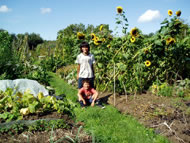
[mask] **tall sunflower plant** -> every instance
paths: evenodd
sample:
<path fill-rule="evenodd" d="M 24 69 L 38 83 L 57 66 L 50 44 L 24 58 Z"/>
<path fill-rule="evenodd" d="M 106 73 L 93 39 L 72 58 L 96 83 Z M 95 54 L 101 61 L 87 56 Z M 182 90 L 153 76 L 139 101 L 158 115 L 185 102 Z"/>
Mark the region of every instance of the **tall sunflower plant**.
<path fill-rule="evenodd" d="M 184 20 L 180 19 L 181 11 L 177 11 L 175 16 L 171 10 L 168 10 L 168 12 L 169 18 L 167 18 L 160 24 L 162 25 L 159 31 L 153 36 L 152 41 L 152 52 L 156 67 L 155 70 L 155 75 L 155 76 L 159 76 L 162 81 L 166 80 L 166 79 L 170 81 L 171 80 L 178 74 L 178 75 L 183 77 L 187 76 L 185 71 L 186 71 L 185 66 L 189 63 L 185 60 L 188 56 L 190 51 L 188 47 L 188 32 L 187 32 L 189 28 L 188 27 L 183 21 Z M 156 72 L 156 71 L 160 71 L 158 72 Z"/>
<path fill-rule="evenodd" d="M 122 33 L 125 34 L 127 33 L 128 26 L 129 26 L 127 17 L 125 16 L 125 12 L 121 6 L 118 6 L 117 9 L 116 19 L 115 17 L 116 21 L 116 24 L 119 24 L 117 25 L 121 24 L 122 28 Z"/>

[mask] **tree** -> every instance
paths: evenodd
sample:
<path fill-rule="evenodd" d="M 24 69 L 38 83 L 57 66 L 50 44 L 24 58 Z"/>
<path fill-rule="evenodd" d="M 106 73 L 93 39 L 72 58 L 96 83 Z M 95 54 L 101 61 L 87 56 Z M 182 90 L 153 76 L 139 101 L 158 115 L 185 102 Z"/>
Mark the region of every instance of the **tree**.
<path fill-rule="evenodd" d="M 74 35 L 78 32 L 85 32 L 85 25 L 81 23 L 79 24 L 72 24 L 67 27 L 66 28 L 59 31 L 58 32 L 58 37 L 60 35 L 65 37 L 68 36 L 69 37 L 73 35 L 74 33 Z"/>
<path fill-rule="evenodd" d="M 39 44 L 43 43 L 43 39 L 41 38 L 39 34 L 31 33 L 33 34 L 29 34 L 28 37 L 28 42 L 30 49 L 30 50 L 34 50 L 37 46 Z"/>

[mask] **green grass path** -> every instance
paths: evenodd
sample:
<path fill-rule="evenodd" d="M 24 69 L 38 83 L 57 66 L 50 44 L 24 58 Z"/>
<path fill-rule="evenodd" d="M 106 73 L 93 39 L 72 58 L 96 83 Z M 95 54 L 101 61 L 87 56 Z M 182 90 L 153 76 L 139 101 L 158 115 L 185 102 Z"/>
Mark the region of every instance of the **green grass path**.
<path fill-rule="evenodd" d="M 76 121 L 81 121 L 85 123 L 85 127 L 84 128 L 86 132 L 94 135 L 95 137 L 96 143 L 98 142 L 105 143 L 168 143 L 169 141 L 165 138 L 159 135 L 156 135 L 151 129 L 147 129 L 132 117 L 123 115 L 119 113 L 117 109 L 110 105 L 107 105 L 105 109 L 101 109 L 98 107 L 91 107 L 84 109 L 79 108 L 81 107 L 76 107 L 74 111 L 74 113 L 76 116 Z M 52 77 L 50 80 L 50 85 L 55 88 L 56 92 L 57 95 L 62 94 L 66 94 L 67 98 L 71 99 L 75 103 L 77 99 L 77 89 L 69 85 L 63 80 L 51 72 L 50 74 Z"/>

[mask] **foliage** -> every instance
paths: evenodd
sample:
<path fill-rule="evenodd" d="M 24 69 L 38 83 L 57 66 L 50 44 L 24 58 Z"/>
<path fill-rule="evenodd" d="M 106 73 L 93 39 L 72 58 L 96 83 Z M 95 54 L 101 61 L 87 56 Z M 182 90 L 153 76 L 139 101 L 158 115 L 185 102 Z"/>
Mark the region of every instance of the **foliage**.
<path fill-rule="evenodd" d="M 123 33 L 124 35 L 119 37 L 117 36 L 112 36 L 110 30 L 105 28 L 106 26 L 102 24 L 96 27 L 97 31 L 93 30 L 90 37 L 88 32 L 86 33 L 84 25 L 82 26 L 83 28 L 76 30 L 77 28 L 72 32 L 71 27 L 75 27 L 73 24 L 70 28 L 69 36 L 64 36 L 68 34 L 63 34 L 59 33 L 57 41 L 62 46 L 58 47 L 64 51 L 62 56 L 64 57 L 63 59 L 69 64 L 73 64 L 75 59 L 79 52 L 78 45 L 79 47 L 80 42 L 84 40 L 77 39 L 77 32 L 82 32 L 85 36 L 85 41 L 89 42 L 91 47 L 91 51 L 95 56 L 96 63 L 95 76 L 96 76 L 95 81 L 98 90 L 112 90 L 114 83 L 114 76 L 116 79 L 116 92 L 122 93 L 127 92 L 133 92 L 131 93 L 141 92 L 148 89 L 157 78 L 162 82 L 166 82 L 170 84 L 174 83 L 173 79 L 181 79 L 190 78 L 189 69 L 190 62 L 189 58 L 190 52 L 190 29 L 188 25 L 183 22 L 183 20 L 176 16 L 171 16 L 167 18 L 161 23 L 161 27 L 155 34 L 145 35 L 142 34 L 141 30 L 136 27 L 132 28 L 127 34 L 126 30 L 128 29 L 128 21 L 124 11 L 121 7 L 121 12 L 116 15 L 116 23 L 122 27 Z M 113 74 L 114 68 L 115 64 L 115 75 Z"/>
<path fill-rule="evenodd" d="M 35 50 L 35 49 L 39 43 L 40 44 L 43 43 L 43 39 L 41 38 L 39 34 L 34 33 L 28 34 L 30 33 L 27 33 L 23 34 L 18 34 L 17 36 L 18 38 L 23 39 L 27 36 L 28 38 L 28 43 L 30 50 Z"/>
<path fill-rule="evenodd" d="M 34 60 L 31 56 L 31 52 L 30 52 L 28 43 L 29 41 L 29 37 L 26 33 L 26 35 L 19 34 L 13 39 L 11 35 L 7 32 L 5 31 L 1 31 L 0 34 L 0 41 L 1 39 L 0 46 L 0 69 L 1 67 L 0 75 L 0 79 L 7 79 L 26 78 L 34 79 L 44 84 L 47 84 L 48 82 L 47 70 L 48 70 L 47 64 L 48 64 L 49 67 L 49 63 L 44 65 L 44 61 L 39 63 L 39 65 L 33 65 Z"/>
<path fill-rule="evenodd" d="M 157 92 L 158 96 L 166 96 L 171 97 L 173 93 L 173 87 L 168 85 L 167 83 L 165 83 L 161 84 L 158 88 L 158 94 Z"/>
<path fill-rule="evenodd" d="M 3 134 L 7 134 L 7 133 L 12 135 L 19 134 L 25 131 L 35 132 L 36 131 L 50 131 L 53 126 L 55 128 L 53 129 L 62 128 L 67 128 L 67 124 L 65 123 L 64 119 L 49 120 L 45 120 L 41 119 L 43 120 L 32 121 L 33 122 L 28 124 L 24 123 L 19 123 L 11 124 L 13 125 L 6 127 L 8 126 L 2 126 L 0 129 L 0 133 Z M 28 122 L 30 122 L 29 120 Z"/>
<path fill-rule="evenodd" d="M 23 77 L 34 80 L 36 80 L 42 84 L 46 85 L 50 85 L 48 83 L 50 77 L 48 75 L 48 68 L 46 63 L 45 62 L 47 61 L 41 61 L 36 65 L 32 65 L 31 63 L 25 64 L 24 73 L 22 76 Z"/>
<path fill-rule="evenodd" d="M 29 90 L 27 91 L 23 94 L 19 92 L 13 95 L 13 91 L 12 89 L 8 89 L 4 92 L 1 92 L 0 95 L 0 118 L 2 121 L 3 122 L 8 122 L 12 120 L 19 120 L 23 118 L 23 116 L 25 116 L 32 113 L 42 113 L 56 111 L 59 113 L 64 113 L 71 114 L 72 116 L 72 111 L 74 107 L 74 105 L 71 101 L 64 98 L 64 100 L 58 100 L 54 97 L 52 96 L 48 96 L 44 97 L 43 94 L 44 93 L 39 93 L 38 96 L 38 98 L 36 98 L 31 94 Z"/>
<path fill-rule="evenodd" d="M 157 80 L 153 84 L 150 88 L 151 92 L 156 95 L 161 96 L 166 96 L 170 97 L 174 96 L 181 97 L 189 96 L 190 92 L 190 80 L 188 79 L 183 79 L 185 80 L 180 80 L 176 81 L 176 83 L 172 85 L 169 85 L 167 82 L 161 83 L 161 81 Z"/>
<path fill-rule="evenodd" d="M 0 70 L 0 79 L 13 79 L 19 76 L 21 71 L 23 67 L 22 68 L 22 63 L 19 63 L 19 60 L 15 53 L 16 53 L 16 51 L 12 46 L 12 40 L 13 40 L 10 34 L 6 31 L 1 31 L 0 34 Z"/>
<path fill-rule="evenodd" d="M 58 33 L 57 42 L 57 54 L 58 54 L 63 57 L 64 62 L 65 60 L 66 65 L 73 64 L 76 59 L 77 56 L 80 52 L 79 46 L 81 42 L 85 40 L 89 42 L 92 37 L 91 36 L 92 33 L 105 33 L 105 35 L 111 35 L 109 34 L 113 31 L 109 30 L 109 26 L 104 24 L 99 25 L 96 27 L 89 25 L 85 28 L 85 25 L 81 24 L 77 24 L 73 25 L 73 24 L 62 30 L 61 29 Z M 80 32 L 85 35 L 85 39 L 81 39 L 77 38 L 77 33 Z M 92 44 L 91 49 L 96 46 L 94 44 L 93 46 L 93 41 L 92 41 L 88 43 Z M 101 41 L 104 37 L 103 36 L 102 37 L 98 37 Z M 100 26 L 103 26 L 103 28 L 100 32 Z"/>

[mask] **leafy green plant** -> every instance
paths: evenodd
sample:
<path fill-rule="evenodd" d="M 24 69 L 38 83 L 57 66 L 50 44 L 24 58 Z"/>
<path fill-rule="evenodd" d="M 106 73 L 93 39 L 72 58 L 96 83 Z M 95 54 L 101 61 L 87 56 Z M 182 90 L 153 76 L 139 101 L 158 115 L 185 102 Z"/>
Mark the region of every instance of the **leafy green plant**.
<path fill-rule="evenodd" d="M 70 103 L 72 102 L 70 101 L 65 98 L 62 100 L 58 100 L 54 97 L 52 96 L 48 96 L 44 97 L 42 93 L 40 93 L 38 94 L 38 98 L 36 98 L 29 92 L 31 91 L 25 91 L 25 93 L 23 94 L 19 92 L 14 95 L 13 96 L 13 91 L 12 89 L 8 89 L 4 92 L 1 92 L 0 95 L 0 109 L 1 107 L 0 114 L 0 120 L 1 118 L 3 122 L 6 121 L 8 122 L 9 121 L 17 119 L 22 119 L 24 115 L 25 116 L 31 113 L 39 113 L 56 111 L 59 113 L 66 113 L 71 115 L 73 114 L 72 111 L 74 107 L 74 104 Z"/>
<path fill-rule="evenodd" d="M 0 70 L 0 79 L 13 79 L 19 77 L 21 75 L 23 67 L 23 64 L 19 62 L 19 59 L 16 53 L 17 50 L 12 47 L 13 41 L 13 39 L 10 34 L 6 31 L 0 31 Z"/>
<path fill-rule="evenodd" d="M 21 123 L 23 122 L 22 121 L 14 124 L 8 123 L 6 124 L 10 124 L 9 126 L 5 125 L 0 125 L 1 126 L 0 131 L 1 134 L 5 134 L 7 133 L 12 135 L 17 134 L 19 134 L 25 131 L 35 132 L 36 131 L 50 131 L 53 127 L 54 129 L 63 128 L 67 128 L 68 126 L 64 120 L 65 119 L 58 119 L 54 120 L 53 119 L 49 120 L 40 120 L 34 121 L 30 122 L 32 121 L 28 121 L 22 120 L 26 122 Z"/>
<path fill-rule="evenodd" d="M 166 82 L 162 83 L 160 83 L 156 82 L 158 83 L 153 83 L 152 87 L 151 88 L 152 93 L 157 95 L 160 96 L 165 96 L 170 97 L 174 96 L 173 88 L 174 90 L 174 88 L 167 83 Z"/>

